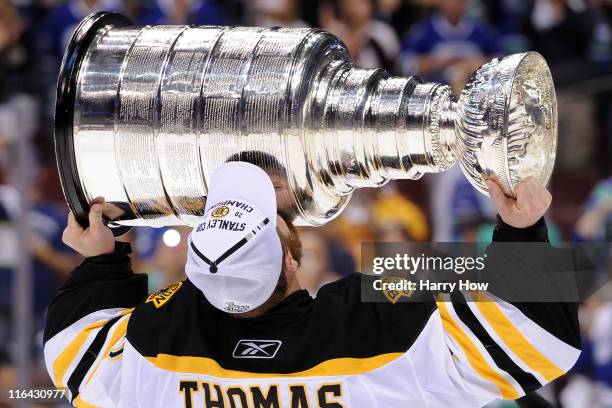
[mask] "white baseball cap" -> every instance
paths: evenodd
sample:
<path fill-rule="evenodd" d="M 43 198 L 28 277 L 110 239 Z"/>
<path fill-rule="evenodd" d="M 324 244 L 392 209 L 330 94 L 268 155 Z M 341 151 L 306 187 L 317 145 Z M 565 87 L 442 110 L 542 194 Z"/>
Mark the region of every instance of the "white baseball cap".
<path fill-rule="evenodd" d="M 269 299 L 278 283 L 282 267 L 282 246 L 276 230 L 277 209 L 275 190 L 270 177 L 260 168 L 247 162 L 228 162 L 218 167 L 212 174 L 203 220 L 190 234 L 186 268 L 186 276 L 204 295 L 213 306 L 228 313 L 243 313 L 256 308 Z"/>

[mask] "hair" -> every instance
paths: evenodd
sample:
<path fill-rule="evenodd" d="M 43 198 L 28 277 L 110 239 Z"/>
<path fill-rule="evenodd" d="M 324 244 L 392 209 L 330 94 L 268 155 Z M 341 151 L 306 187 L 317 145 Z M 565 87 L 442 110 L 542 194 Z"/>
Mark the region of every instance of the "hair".
<path fill-rule="evenodd" d="M 270 175 L 275 174 L 286 177 L 287 171 L 285 167 L 281 163 L 273 154 L 267 152 L 254 150 L 235 153 L 225 160 L 225 162 L 231 162 L 236 161 L 249 163 L 260 167 Z"/>
<path fill-rule="evenodd" d="M 286 214 L 279 212 L 278 215 L 283 219 L 286 224 L 288 228 L 289 232 L 288 236 L 287 236 L 276 229 L 281 239 L 281 243 L 283 248 L 283 260 L 288 251 L 292 257 L 298 264 L 298 266 L 301 265 L 302 253 L 302 248 L 301 243 L 298 232 L 296 228 L 290 219 Z"/>
<path fill-rule="evenodd" d="M 284 263 L 285 256 L 288 252 L 300 265 L 302 254 L 301 244 L 297 230 L 287 216 L 279 213 L 278 215 L 284 220 L 287 225 L 289 230 L 289 234 L 284 234 L 277 230 L 281 242 L 282 252 L 282 262 L 281 271 L 278 282 L 272 294 L 263 304 L 252 310 L 243 313 L 231 315 L 240 319 L 249 318 L 254 318 L 262 315 L 282 302 L 286 295 L 288 287 L 288 283 Z"/>

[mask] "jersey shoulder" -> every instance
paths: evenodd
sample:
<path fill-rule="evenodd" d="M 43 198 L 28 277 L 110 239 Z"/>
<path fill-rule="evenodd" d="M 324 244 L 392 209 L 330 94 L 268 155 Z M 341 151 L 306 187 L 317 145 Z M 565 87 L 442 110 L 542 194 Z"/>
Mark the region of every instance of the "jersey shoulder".
<path fill-rule="evenodd" d="M 186 280 L 173 283 L 165 288 L 159 290 L 148 295 L 145 300 L 136 307 L 133 312 L 128 325 L 127 333 L 127 337 L 131 344 L 142 354 L 146 356 L 153 356 L 157 355 L 160 336 L 168 331 L 174 329 L 174 325 L 181 316 L 189 310 L 188 304 L 193 297 L 192 294 L 193 287 Z"/>
<path fill-rule="evenodd" d="M 319 290 L 314 301 L 314 323 L 318 330 L 327 330 L 333 332 L 335 337 L 345 337 L 348 343 L 356 343 L 355 348 L 363 346 L 370 350 L 377 349 L 377 353 L 402 352 L 407 351 L 422 331 L 436 307 L 431 296 L 415 298 L 374 290 L 374 282 L 382 278 L 356 273 L 326 285 Z"/>

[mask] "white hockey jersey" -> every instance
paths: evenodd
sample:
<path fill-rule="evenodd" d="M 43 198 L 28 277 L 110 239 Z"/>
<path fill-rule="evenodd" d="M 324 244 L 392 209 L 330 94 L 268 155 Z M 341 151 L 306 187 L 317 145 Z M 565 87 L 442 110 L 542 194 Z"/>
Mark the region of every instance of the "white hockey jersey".
<path fill-rule="evenodd" d="M 87 259 L 75 270 L 50 306 L 44 344 L 47 369 L 57 387 L 68 387 L 70 401 L 78 407 L 193 407 L 218 408 L 479 407 L 497 398 L 516 399 L 568 372 L 580 354 L 576 303 L 506 303 L 485 292 L 441 294 L 435 299 L 396 304 L 361 302 L 361 276 L 353 275 L 322 287 L 314 300 L 304 290 L 292 294 L 270 312 L 254 319 L 238 319 L 215 309 L 187 279 L 148 296 L 146 277 L 131 272 L 127 246 L 118 244 L 116 253 Z M 546 226 L 542 222 L 527 230 L 514 230 L 507 226 L 496 229 L 496 240 L 523 240 L 546 239 Z"/>

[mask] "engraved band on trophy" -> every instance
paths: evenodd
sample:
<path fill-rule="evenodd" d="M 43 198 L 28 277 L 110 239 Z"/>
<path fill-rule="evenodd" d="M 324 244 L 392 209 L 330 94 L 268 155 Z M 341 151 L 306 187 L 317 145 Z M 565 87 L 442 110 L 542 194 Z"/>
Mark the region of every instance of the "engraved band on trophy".
<path fill-rule="evenodd" d="M 347 50 L 337 37 L 318 29 L 193 26 L 134 26 L 127 18 L 115 13 L 97 12 L 87 17 L 77 28 L 66 51 L 58 83 L 55 134 L 57 160 L 66 200 L 79 221 L 86 226 L 89 203 L 99 195 L 123 210 L 123 216 L 108 222 L 116 234 L 136 225 L 160 226 L 181 224 L 196 225 L 203 214 L 209 177 L 216 166 L 230 160 L 250 161 L 265 169 L 276 184 L 279 209 L 289 215 L 297 225 L 320 225 L 334 218 L 346 205 L 354 188 L 381 186 L 391 179 L 417 179 L 425 173 L 446 171 L 457 161 L 476 190 L 488 194 L 482 175 L 496 173 L 506 193 L 512 195 L 515 184 L 530 175 L 547 184 L 552 172 L 556 150 L 557 126 L 556 99 L 551 75 L 543 58 L 533 51 L 493 60 L 475 71 L 457 100 L 445 84 L 425 83 L 415 77 L 390 77 L 382 69 L 363 69 L 353 65 Z"/>

